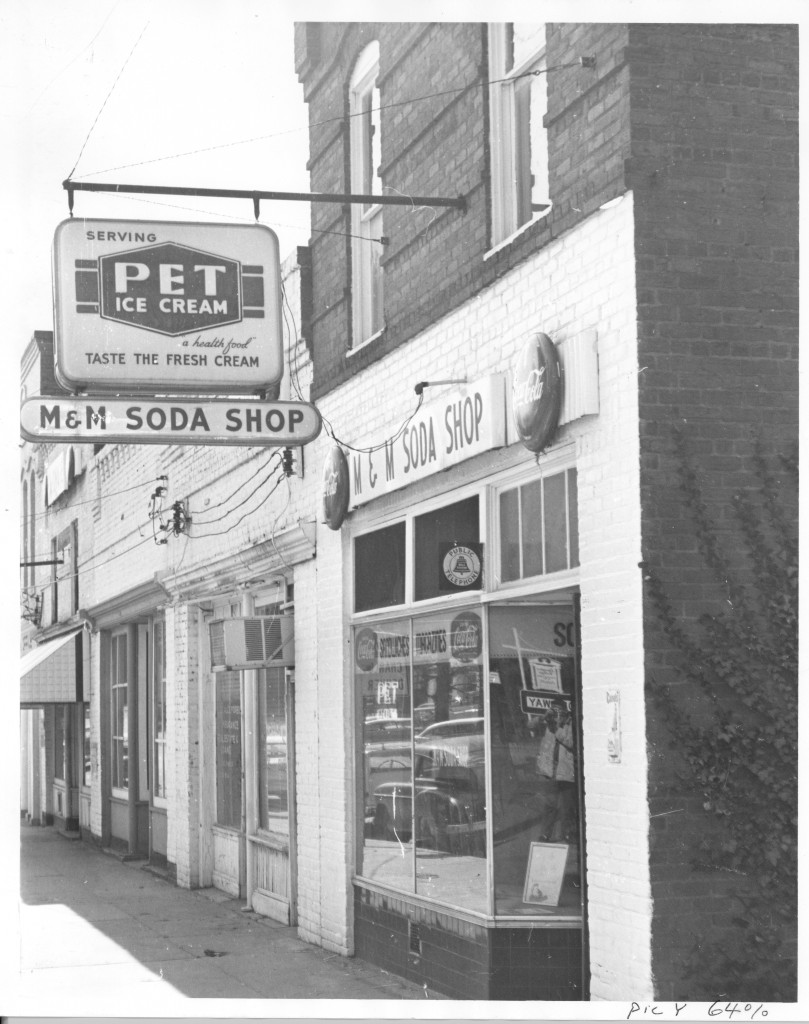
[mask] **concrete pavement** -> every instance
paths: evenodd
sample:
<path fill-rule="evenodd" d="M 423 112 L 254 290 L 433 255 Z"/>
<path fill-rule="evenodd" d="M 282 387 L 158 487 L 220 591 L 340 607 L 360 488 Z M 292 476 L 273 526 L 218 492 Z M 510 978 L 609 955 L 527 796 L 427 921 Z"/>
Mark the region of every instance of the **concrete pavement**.
<path fill-rule="evenodd" d="M 63 1014 L 76 999 L 81 1008 L 114 1004 L 120 1016 L 130 1016 L 141 1000 L 164 1008 L 191 998 L 301 1000 L 424 1000 L 444 998 L 358 960 L 345 958 L 299 940 L 296 930 L 243 910 L 243 903 L 213 889 L 188 891 L 146 870 L 144 862 L 124 862 L 85 843 L 66 838 L 52 828 L 21 825 L 21 899 L 19 903 L 19 968 L 13 1013 L 59 1004 Z"/>

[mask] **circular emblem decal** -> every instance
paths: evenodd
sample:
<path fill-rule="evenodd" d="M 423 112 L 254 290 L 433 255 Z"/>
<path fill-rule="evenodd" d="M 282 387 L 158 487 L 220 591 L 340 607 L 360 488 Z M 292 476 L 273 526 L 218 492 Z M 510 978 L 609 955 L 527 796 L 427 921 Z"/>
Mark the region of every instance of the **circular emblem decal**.
<path fill-rule="evenodd" d="M 535 453 L 543 451 L 551 441 L 557 428 L 561 409 L 562 393 L 562 378 L 561 365 L 554 343 L 546 334 L 539 333 L 528 341 L 519 356 L 515 365 L 512 395 L 514 420 L 518 435 L 526 448 Z"/>
<path fill-rule="evenodd" d="M 462 612 L 452 621 L 450 633 L 450 643 L 452 657 L 463 662 L 473 661 L 479 657 L 482 651 L 482 632 L 480 616 L 473 612 Z"/>
<path fill-rule="evenodd" d="M 328 452 L 324 464 L 322 483 L 323 515 L 323 522 L 333 530 L 339 530 L 347 514 L 349 499 L 349 473 L 347 459 L 342 449 L 335 444 Z"/>
<path fill-rule="evenodd" d="M 480 576 L 481 570 L 481 562 L 476 552 L 471 548 L 464 545 L 457 545 L 450 548 L 445 555 L 442 562 L 442 570 L 446 579 L 455 587 L 469 587 L 476 583 Z"/>
<path fill-rule="evenodd" d="M 376 632 L 368 628 L 359 630 L 355 636 L 355 661 L 357 666 L 361 671 L 370 672 L 376 668 L 378 657 L 377 637 Z"/>

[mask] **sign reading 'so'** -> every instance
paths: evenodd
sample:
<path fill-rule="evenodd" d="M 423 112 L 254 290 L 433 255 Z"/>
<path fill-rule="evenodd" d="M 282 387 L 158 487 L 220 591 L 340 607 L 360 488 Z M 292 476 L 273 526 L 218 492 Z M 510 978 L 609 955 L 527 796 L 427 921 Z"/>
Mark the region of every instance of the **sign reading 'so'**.
<path fill-rule="evenodd" d="M 513 396 L 513 415 L 518 436 L 527 449 L 535 453 L 543 451 L 551 441 L 558 425 L 562 398 L 562 371 L 557 351 L 551 339 L 545 333 L 537 333 L 526 343 L 519 355 L 514 369 Z"/>

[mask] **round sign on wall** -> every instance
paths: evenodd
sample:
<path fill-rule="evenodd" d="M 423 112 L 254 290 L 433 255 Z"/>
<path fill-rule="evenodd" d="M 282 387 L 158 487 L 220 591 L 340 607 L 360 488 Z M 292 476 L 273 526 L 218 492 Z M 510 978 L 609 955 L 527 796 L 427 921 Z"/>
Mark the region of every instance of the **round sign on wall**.
<path fill-rule="evenodd" d="M 526 343 L 519 355 L 514 370 L 514 378 L 512 394 L 514 419 L 518 435 L 525 447 L 536 453 L 543 451 L 551 441 L 557 428 L 561 409 L 562 393 L 562 374 L 561 365 L 555 345 L 545 333 L 537 333 Z"/>
<path fill-rule="evenodd" d="M 329 451 L 324 463 L 322 487 L 323 507 L 323 522 L 333 530 L 339 530 L 347 514 L 349 499 L 349 473 L 347 459 L 342 449 L 335 444 Z"/>

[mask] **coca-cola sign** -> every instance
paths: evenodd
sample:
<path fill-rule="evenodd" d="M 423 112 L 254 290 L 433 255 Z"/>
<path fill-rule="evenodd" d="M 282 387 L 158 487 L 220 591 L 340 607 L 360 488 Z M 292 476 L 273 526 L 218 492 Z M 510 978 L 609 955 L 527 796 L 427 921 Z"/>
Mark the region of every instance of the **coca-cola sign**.
<path fill-rule="evenodd" d="M 473 612 L 462 612 L 453 619 L 450 631 L 450 640 L 452 657 L 463 662 L 468 662 L 476 660 L 482 652 L 482 625 L 480 616 Z"/>
<path fill-rule="evenodd" d="M 324 464 L 322 483 L 323 521 L 331 530 L 339 530 L 346 516 L 349 500 L 349 473 L 346 457 L 342 449 L 335 444 L 328 452 Z"/>
<path fill-rule="evenodd" d="M 358 668 L 364 672 L 373 672 L 377 665 L 378 655 L 377 635 L 375 631 L 365 628 L 358 631 L 355 636 L 355 661 Z"/>
<path fill-rule="evenodd" d="M 557 351 L 552 341 L 546 334 L 538 333 L 531 338 L 522 349 L 515 365 L 512 395 L 514 421 L 519 438 L 530 451 L 538 453 L 544 450 L 551 441 L 558 425 L 562 396 L 562 371 Z"/>

